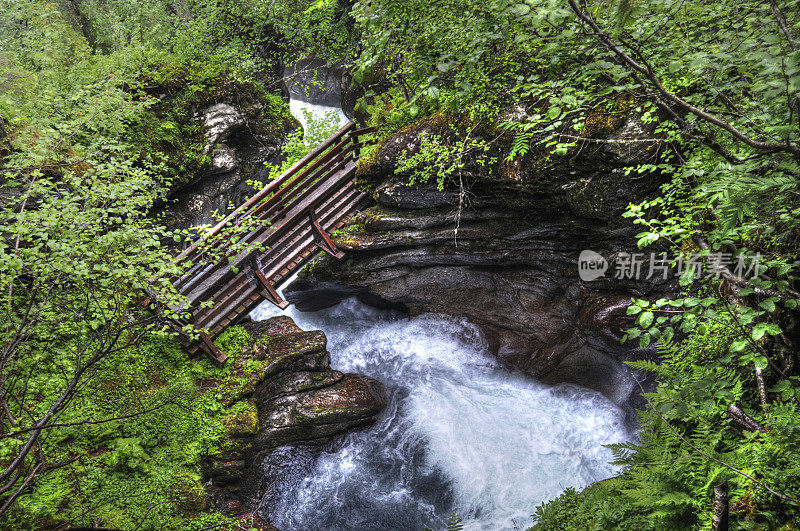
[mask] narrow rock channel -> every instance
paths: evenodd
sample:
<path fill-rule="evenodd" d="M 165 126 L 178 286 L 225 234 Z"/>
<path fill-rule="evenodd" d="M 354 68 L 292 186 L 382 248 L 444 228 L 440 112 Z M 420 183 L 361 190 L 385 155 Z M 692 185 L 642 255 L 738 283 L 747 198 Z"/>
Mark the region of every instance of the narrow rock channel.
<path fill-rule="evenodd" d="M 460 514 L 468 529 L 523 529 L 531 522 L 530 515 L 540 503 L 555 498 L 567 487 L 580 488 L 616 474 L 611 451 L 603 445 L 623 442 L 633 437 L 623 411 L 599 392 L 571 384 L 548 386 L 503 368 L 490 350 L 489 343 L 480 328 L 462 319 L 430 313 L 410 318 L 397 311 L 374 309 L 352 298 L 318 312 L 301 312 L 292 306 L 283 312 L 266 302 L 250 315 L 259 322 L 281 315 L 290 316 L 301 329 L 324 331 L 333 370 L 364 375 L 383 383 L 389 403 L 374 425 L 332 440 L 323 446 L 290 445 L 274 448 L 263 457 L 260 491 L 262 516 L 283 531 L 297 530 L 404 529 L 443 528 L 450 514 Z M 293 85 L 289 87 L 292 113 L 305 125 L 305 110 L 319 117 L 335 108 Z"/>

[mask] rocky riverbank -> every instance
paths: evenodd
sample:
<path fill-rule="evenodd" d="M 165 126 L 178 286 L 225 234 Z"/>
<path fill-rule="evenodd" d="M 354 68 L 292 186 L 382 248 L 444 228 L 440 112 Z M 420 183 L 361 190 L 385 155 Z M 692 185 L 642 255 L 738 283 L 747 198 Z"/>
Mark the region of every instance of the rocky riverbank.
<path fill-rule="evenodd" d="M 270 528 L 255 512 L 263 498 L 270 495 L 271 476 L 263 473 L 262 464 L 266 456 L 276 452 L 293 453 L 296 446 L 319 446 L 342 434 L 374 422 L 386 404 L 382 384 L 371 378 L 357 374 L 345 374 L 331 369 L 325 334 L 319 331 L 303 331 L 288 317 L 281 316 L 259 322 L 243 325 L 250 337 L 232 363 L 231 376 L 221 382 L 204 382 L 214 392 L 220 394 L 223 405 L 233 412 L 222 420 L 227 430 L 219 451 L 204 459 L 203 470 L 211 500 L 216 508 L 244 522 Z"/>
<path fill-rule="evenodd" d="M 407 185 L 407 176 L 394 174 L 400 153 L 419 149 L 421 133 L 436 130 L 428 124 L 416 125 L 384 141 L 372 163 L 361 170 L 361 178 L 371 189 L 376 204 L 334 235 L 336 243 L 348 253 L 342 262 L 323 257 L 309 267 L 303 277 L 290 287 L 286 296 L 301 309 L 317 309 L 354 294 L 367 302 L 405 308 L 411 313 L 434 312 L 466 317 L 481 327 L 502 363 L 548 383 L 570 382 L 601 391 L 619 405 L 627 402 L 636 386 L 622 362 L 652 355 L 633 346 L 620 344 L 621 330 L 631 325 L 625 313 L 631 297 L 650 296 L 670 289 L 657 279 L 638 281 L 614 278 L 615 261 L 623 253 L 636 252 L 634 235 L 639 231 L 619 217 L 628 203 L 640 201 L 657 190 L 663 179 L 659 174 L 626 175 L 621 168 L 651 159 L 651 147 L 641 141 L 650 134 L 637 117 L 632 116 L 600 131 L 606 139 L 634 140 L 635 149 L 620 151 L 616 143 L 589 143 L 565 157 L 544 158 L 532 153 L 512 163 L 500 163 L 493 166 L 466 165 L 462 174 L 463 190 L 450 183 L 441 191 L 433 184 Z M 596 251 L 610 260 L 610 269 L 602 279 L 586 282 L 578 278 L 578 256 L 585 248 Z M 499 161 L 505 154 L 502 144 L 495 153 Z"/>

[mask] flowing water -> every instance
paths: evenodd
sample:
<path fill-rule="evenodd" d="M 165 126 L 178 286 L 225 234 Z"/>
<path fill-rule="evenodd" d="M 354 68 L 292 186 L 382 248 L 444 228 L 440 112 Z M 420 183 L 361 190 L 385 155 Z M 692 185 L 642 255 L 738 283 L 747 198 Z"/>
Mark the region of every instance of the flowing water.
<path fill-rule="evenodd" d="M 301 313 L 291 307 L 282 312 L 266 301 L 251 314 L 257 320 L 288 313 L 302 329 L 325 331 L 333 369 L 366 374 L 385 384 L 390 401 L 380 420 L 371 427 L 347 435 L 323 449 L 280 448 L 264 464 L 277 479 L 262 508 L 281 531 L 342 530 L 401 530 L 442 529 L 453 512 L 463 516 L 467 529 L 525 529 L 535 508 L 570 487 L 579 488 L 616 474 L 609 462 L 613 455 L 602 445 L 630 439 L 622 411 L 599 393 L 572 385 L 546 386 L 502 370 L 489 352 L 485 340 L 475 327 L 463 321 L 430 313 L 409 320 L 394 312 L 378 310 L 349 299 L 332 308 L 314 313 Z M 340 109 L 291 100 L 291 112 L 303 122 L 305 108 L 320 116 L 335 109 L 341 125 L 346 118 Z"/>
<path fill-rule="evenodd" d="M 290 101 L 290 111 L 293 116 L 299 120 L 304 130 L 308 130 L 308 117 L 318 120 L 326 120 L 332 118 L 338 121 L 338 127 L 342 126 L 350 121 L 341 108 L 332 106 L 320 105 L 299 100 L 292 98 Z"/>
<path fill-rule="evenodd" d="M 502 370 L 488 351 L 485 340 L 474 326 L 453 318 L 428 313 L 410 320 L 391 312 L 377 310 L 350 299 L 330 309 L 313 313 L 287 311 L 303 329 L 321 329 L 327 334 L 332 368 L 369 375 L 385 383 L 391 399 L 383 417 L 373 427 L 349 434 L 318 454 L 287 452 L 302 462 L 301 473 L 287 474 L 277 486 L 278 496 L 271 499 L 267 509 L 275 525 L 283 531 L 322 529 L 441 529 L 450 513 L 460 513 L 469 529 L 525 529 L 536 506 L 559 495 L 567 487 L 582 487 L 615 474 L 610 451 L 601 445 L 628 439 L 623 412 L 599 393 L 570 385 L 546 386 Z M 252 318 L 260 320 L 279 313 L 266 303 L 253 312 Z"/>

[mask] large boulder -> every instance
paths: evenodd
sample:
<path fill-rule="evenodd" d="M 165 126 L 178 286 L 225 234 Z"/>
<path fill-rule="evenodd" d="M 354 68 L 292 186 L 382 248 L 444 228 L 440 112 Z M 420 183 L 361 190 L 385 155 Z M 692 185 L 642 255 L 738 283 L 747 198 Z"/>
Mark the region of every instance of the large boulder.
<path fill-rule="evenodd" d="M 384 390 L 381 383 L 362 375 L 342 373 L 331 369 L 326 337 L 321 331 L 302 331 L 289 317 L 276 317 L 265 321 L 245 324 L 254 341 L 234 359 L 230 381 L 217 387 L 223 403 L 231 413 L 222 419 L 227 434 L 219 449 L 204 460 L 204 471 L 215 507 L 240 518 L 253 518 L 263 497 L 270 493 L 264 487 L 277 479 L 269 474 L 270 467 L 278 473 L 290 465 L 289 459 L 283 464 L 278 457 L 293 453 L 292 448 L 307 456 L 314 452 L 300 448 L 320 446 L 349 431 L 368 425 L 376 420 L 385 406 Z"/>
<path fill-rule="evenodd" d="M 226 103 L 218 103 L 206 109 L 203 114 L 203 119 L 206 130 L 205 136 L 207 141 L 203 152 L 208 153 L 212 147 L 222 144 L 230 137 L 232 133 L 246 125 L 245 118 L 232 106 Z"/>

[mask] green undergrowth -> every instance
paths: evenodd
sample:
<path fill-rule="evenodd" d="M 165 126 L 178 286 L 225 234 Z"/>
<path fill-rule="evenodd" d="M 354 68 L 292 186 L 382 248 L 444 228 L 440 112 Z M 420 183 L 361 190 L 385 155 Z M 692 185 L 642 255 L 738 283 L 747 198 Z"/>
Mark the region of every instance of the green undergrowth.
<path fill-rule="evenodd" d="M 737 332 L 730 319 L 720 316 L 716 321 L 701 325 L 690 338 L 679 344 L 665 337 L 659 340 L 660 364 L 649 361 L 628 362 L 633 368 L 654 372 L 659 380 L 656 390 L 645 394 L 647 405 L 638 411 L 640 428 L 638 441 L 610 446 L 621 469 L 619 477 L 593 485 L 580 493 L 570 488 L 558 498 L 537 509 L 534 530 L 587 529 L 651 530 L 674 529 L 710 529 L 713 515 L 714 486 L 727 480 L 730 493 L 730 530 L 794 530 L 800 528 L 800 513 L 795 502 L 783 499 L 765 489 L 765 484 L 781 496 L 800 498 L 800 422 L 797 388 L 794 384 L 770 386 L 767 391 L 776 395 L 776 401 L 762 409 L 746 405 L 759 403 L 752 373 L 753 354 L 736 349 Z M 741 404 L 744 412 L 766 429 L 765 433 L 742 430 L 725 412 L 729 404 Z M 687 299 L 691 307 L 721 310 L 716 299 L 710 296 L 703 299 Z"/>
<path fill-rule="evenodd" d="M 211 509 L 202 482 L 200 464 L 204 456 L 216 454 L 231 431 L 252 433 L 257 424 L 256 412 L 247 401 L 237 401 L 226 407 L 216 391 L 218 385 L 235 385 L 237 379 L 246 379 L 234 370 L 243 347 L 252 345 L 252 338 L 241 327 L 231 327 L 217 339 L 217 345 L 232 358 L 224 367 L 215 366 L 205 358 L 189 359 L 173 337 L 150 335 L 138 346 L 108 357 L 58 421 L 67 426 L 51 429 L 42 442 L 54 462 L 63 466 L 48 474 L 19 499 L 15 507 L 0 520 L 0 529 L 38 529 L 63 525 L 101 525 L 108 528 L 186 530 L 221 526 L 226 529 L 225 518 Z M 43 369 L 39 379 L 58 378 L 58 371 Z M 68 424 L 87 420 L 97 423 L 72 426 Z M 8 449 L 2 448 L 0 459 L 4 459 Z"/>
<path fill-rule="evenodd" d="M 127 66 L 131 76 L 140 82 L 138 94 L 141 99 L 153 101 L 153 105 L 130 128 L 129 135 L 140 143 L 138 157 L 151 164 L 161 164 L 170 178 L 180 185 L 194 178 L 211 162 L 210 153 L 205 152 L 205 130 L 201 111 L 217 102 L 231 103 L 248 120 L 249 134 L 281 138 L 297 127 L 297 122 L 290 114 L 288 106 L 281 96 L 268 90 L 258 82 L 238 75 L 230 69 L 225 58 L 213 56 L 183 57 L 170 53 L 145 48 L 131 56 L 131 61 Z"/>

